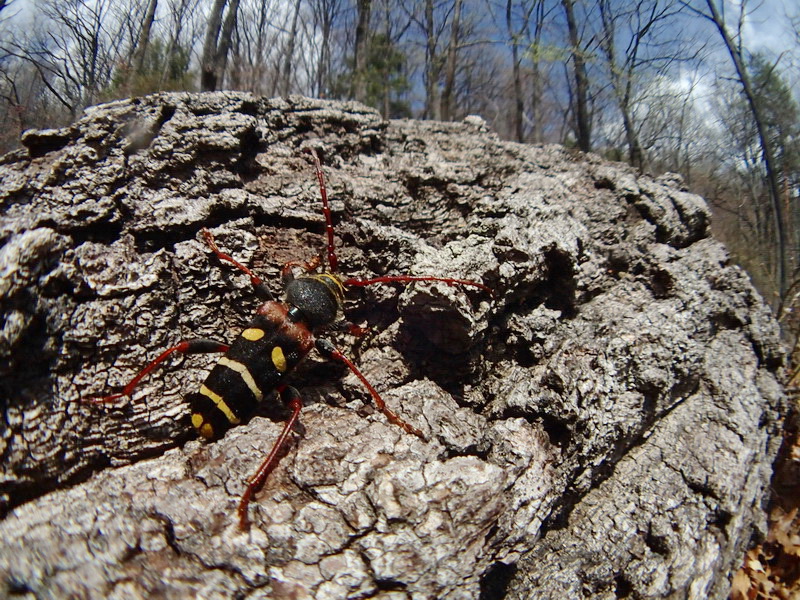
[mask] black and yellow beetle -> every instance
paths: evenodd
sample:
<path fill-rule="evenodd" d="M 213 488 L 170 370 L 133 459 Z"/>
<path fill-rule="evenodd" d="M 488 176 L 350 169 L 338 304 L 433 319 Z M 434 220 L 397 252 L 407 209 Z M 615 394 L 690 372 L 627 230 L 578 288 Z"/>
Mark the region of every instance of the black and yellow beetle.
<path fill-rule="evenodd" d="M 329 341 L 314 335 L 340 320 L 343 313 L 345 287 L 395 282 L 437 281 L 456 286 L 475 286 L 491 294 L 491 290 L 479 282 L 430 276 L 385 276 L 368 279 L 344 278 L 338 274 L 338 260 L 335 252 L 332 222 L 323 173 L 317 153 L 312 148 L 309 153 L 313 159 L 319 185 L 326 225 L 328 271 L 318 272 L 321 261 L 319 257 L 307 262 L 289 262 L 282 268 L 282 278 L 285 290 L 283 302 L 277 301 L 260 278 L 248 268 L 218 248 L 210 232 L 204 228 L 201 233 L 206 243 L 219 259 L 232 264 L 249 276 L 258 296 L 265 300 L 258 308 L 254 318 L 231 345 L 205 338 L 183 341 L 165 351 L 138 373 L 120 392 L 87 400 L 94 403 L 105 403 L 131 395 L 138 382 L 175 351 L 186 354 L 219 352 L 224 353 L 197 392 L 191 393 L 188 397 L 192 412 L 190 420 L 200 436 L 209 440 L 218 439 L 231 427 L 247 422 L 255 413 L 262 401 L 276 391 L 292 412 L 269 454 L 249 481 L 238 506 L 239 526 L 244 530 L 248 525 L 247 509 L 252 496 L 275 466 L 302 408 L 302 401 L 297 390 L 286 384 L 284 380 L 314 347 L 326 358 L 344 363 L 367 388 L 377 407 L 390 422 L 399 426 L 409 433 L 422 437 L 422 433 L 390 409 L 356 366 Z M 355 334 L 365 331 L 354 325 L 343 322 Z M 300 268 L 303 273 L 295 277 L 294 268 Z"/>

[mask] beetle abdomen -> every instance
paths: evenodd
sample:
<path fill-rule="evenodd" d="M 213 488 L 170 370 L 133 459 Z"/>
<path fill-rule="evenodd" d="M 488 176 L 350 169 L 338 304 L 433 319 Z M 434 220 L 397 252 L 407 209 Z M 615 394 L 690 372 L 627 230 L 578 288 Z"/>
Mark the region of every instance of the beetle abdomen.
<path fill-rule="evenodd" d="M 303 359 L 313 346 L 313 337 L 307 326 L 289 320 L 287 308 L 279 303 L 270 301 L 259 307 L 256 317 L 233 343 L 227 353 L 217 362 L 198 392 L 191 393 L 188 398 L 192 408 L 192 423 L 202 437 L 209 439 L 219 438 L 231 427 L 247 421 L 253 416 L 262 400 L 273 392 L 285 375 L 289 372 Z"/>

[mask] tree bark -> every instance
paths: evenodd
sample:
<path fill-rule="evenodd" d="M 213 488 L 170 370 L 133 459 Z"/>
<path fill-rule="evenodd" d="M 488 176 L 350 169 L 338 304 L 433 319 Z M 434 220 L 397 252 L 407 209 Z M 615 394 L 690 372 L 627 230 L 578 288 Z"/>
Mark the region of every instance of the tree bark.
<path fill-rule="evenodd" d="M 24 133 L 23 150 L 0 161 L 0 235 L 0 400 L 0 596 L 149 598 L 336 597 L 495 598 L 571 598 L 617 595 L 640 598 L 727 598 L 730 577 L 752 540 L 764 534 L 764 506 L 786 401 L 779 383 L 783 352 L 776 323 L 744 274 L 709 235 L 710 212 L 702 199 L 618 163 L 577 156 L 555 145 L 536 147 L 501 141 L 476 118 L 449 124 L 404 120 L 387 122 L 361 104 L 222 92 L 214 94 L 162 94 L 98 105 L 68 128 Z M 210 227 L 221 249 L 255 270 L 278 298 L 283 265 L 325 250 L 318 183 L 304 147 L 326 149 L 323 157 L 343 278 L 406 273 L 482 281 L 494 291 L 434 284 L 372 286 L 347 296 L 346 314 L 371 330 L 355 343 L 343 336 L 338 343 L 395 412 L 424 432 L 425 440 L 402 430 L 364 401 L 371 397 L 358 377 L 314 354 L 287 378 L 306 400 L 292 444 L 250 504 L 250 531 L 239 531 L 235 509 L 247 481 L 269 450 L 286 416 L 281 402 L 267 394 L 260 414 L 212 443 L 195 440 L 186 395 L 199 389 L 215 361 L 211 355 L 174 356 L 144 379 L 131 397 L 101 407 L 85 400 L 118 390 L 165 348 L 199 335 L 232 342 L 260 305 L 247 277 L 214 257 L 198 232 Z M 316 331 L 318 338 L 339 337 L 340 331 Z"/>

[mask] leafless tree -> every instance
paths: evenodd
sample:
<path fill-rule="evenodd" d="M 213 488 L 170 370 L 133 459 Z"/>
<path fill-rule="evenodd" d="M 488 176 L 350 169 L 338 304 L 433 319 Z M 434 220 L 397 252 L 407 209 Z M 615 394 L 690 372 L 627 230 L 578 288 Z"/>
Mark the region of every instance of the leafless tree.
<path fill-rule="evenodd" d="M 671 76 L 661 75 L 646 80 L 640 87 L 639 95 L 645 100 L 634 104 L 644 105 L 645 115 L 633 117 L 638 121 L 637 134 L 652 170 L 656 172 L 670 171 L 682 174 L 687 185 L 692 186 L 694 172 L 706 170 L 713 166 L 714 161 L 708 160 L 716 153 L 719 146 L 716 134 L 704 108 L 709 100 L 698 95 L 702 78 L 698 73 L 678 80 Z"/>
<path fill-rule="evenodd" d="M 291 25 L 286 37 L 286 42 L 284 46 L 281 73 L 280 93 L 286 95 L 290 93 L 295 56 L 295 49 L 297 42 L 299 27 L 299 20 L 302 0 L 295 0 L 293 5 Z"/>
<path fill-rule="evenodd" d="M 212 91 L 218 89 L 224 75 L 228 55 L 231 45 L 231 41 L 239 7 L 239 0 L 215 0 L 209 14 L 201 61 L 201 89 L 205 91 Z"/>
<path fill-rule="evenodd" d="M 439 84 L 443 67 L 443 53 L 440 47 L 440 40 L 446 30 L 446 19 L 442 18 L 441 13 L 447 10 L 443 3 L 432 0 L 422 0 L 422 4 L 414 7 L 408 14 L 409 18 L 415 23 L 423 39 L 424 53 L 424 62 L 422 68 L 422 75 L 425 91 L 425 99 L 422 117 L 436 120 L 441 119 L 441 109 Z"/>
<path fill-rule="evenodd" d="M 336 26 L 341 23 L 343 10 L 342 0 L 312 0 L 311 4 L 312 14 L 312 30 L 318 32 L 318 43 L 316 43 L 317 36 L 308 34 L 307 38 L 316 50 L 315 55 L 314 75 L 313 79 L 314 83 L 313 93 L 321 97 L 328 97 L 334 84 L 333 62 L 336 51 L 334 47 L 334 31 Z"/>
<path fill-rule="evenodd" d="M 449 120 L 453 119 L 454 105 L 454 94 L 458 55 L 461 42 L 461 29 L 462 25 L 461 20 L 463 0 L 454 0 L 451 22 L 450 20 L 450 32 L 449 43 L 446 51 L 446 55 L 443 86 L 440 101 L 440 115 L 443 120 Z"/>
<path fill-rule="evenodd" d="M 478 19 L 469 19 L 465 17 L 466 7 L 462 0 L 423 0 L 411 10 L 406 9 L 409 18 L 416 27 L 416 31 L 412 37 L 418 33 L 424 50 L 424 62 L 421 68 L 425 91 L 423 117 L 434 119 L 449 119 L 456 118 L 456 108 L 459 85 L 457 81 L 460 71 L 467 71 L 459 66 L 464 63 L 464 51 L 484 42 L 474 39 L 475 23 Z M 467 91 L 462 84 L 462 90 Z"/>
<path fill-rule="evenodd" d="M 355 32 L 355 42 L 351 96 L 357 100 L 363 102 L 367 100 L 366 81 L 366 74 L 370 32 L 370 25 L 372 0 L 357 0 L 357 20 Z"/>
<path fill-rule="evenodd" d="M 275 0 L 245 0 L 240 5 L 234 39 L 232 43 L 233 64 L 229 70 L 230 87 L 251 91 L 258 94 L 273 95 L 279 92 L 281 84 L 281 70 L 283 62 L 283 51 L 287 30 L 286 21 L 288 17 L 286 4 Z"/>
<path fill-rule="evenodd" d="M 542 121 L 541 117 L 543 88 L 542 75 L 542 46 L 545 21 L 555 5 L 550 5 L 544 0 L 505 0 L 505 31 L 511 51 L 512 69 L 513 106 L 511 113 L 511 129 L 514 139 L 521 142 L 527 138 L 525 128 L 527 122 L 531 130 L 530 138 L 534 141 L 542 142 Z M 529 90 L 526 89 L 523 62 L 529 66 Z M 525 113 L 526 97 L 530 106 L 530 116 Z"/>
<path fill-rule="evenodd" d="M 585 49 L 582 43 L 574 8 L 574 0 L 561 0 L 565 13 L 571 53 L 572 71 L 574 79 L 574 110 L 575 130 L 578 148 L 588 153 L 591 149 L 591 121 L 589 111 L 589 82 L 585 60 Z"/>
<path fill-rule="evenodd" d="M 200 20 L 201 12 L 198 6 L 201 0 L 167 0 L 167 14 L 164 20 L 164 31 L 161 38 L 165 40 L 165 49 L 164 54 L 167 59 L 163 63 L 159 77 L 160 87 L 164 86 L 170 79 L 175 79 L 178 74 L 174 72 L 175 57 L 179 55 L 189 55 L 191 50 L 197 45 L 202 34 L 204 23 Z"/>
<path fill-rule="evenodd" d="M 719 7 L 716 0 L 705 0 L 705 9 L 683 0 L 683 4 L 696 14 L 710 21 L 719 34 L 732 61 L 744 97 L 749 107 L 753 123 L 757 131 L 772 211 L 773 224 L 775 229 L 775 252 L 776 286 L 779 296 L 783 296 L 787 288 L 787 271 L 788 234 L 786 226 L 786 217 L 781 200 L 781 193 L 773 148 L 767 132 L 767 127 L 762 109 L 759 105 L 746 63 L 746 52 L 742 32 L 747 14 L 747 1 L 743 0 L 739 5 L 738 19 L 736 25 L 736 33 L 731 33 L 723 11 Z"/>
<path fill-rule="evenodd" d="M 41 116 L 37 111 L 36 98 L 41 95 L 43 86 L 34 66 L 29 62 L 11 57 L 5 57 L 0 64 L 0 95 L 3 110 L 0 114 L 0 154 L 15 146 L 19 137 L 24 130 L 36 124 Z"/>
<path fill-rule="evenodd" d="M 521 70 L 521 56 L 520 47 L 522 32 L 527 30 L 533 6 L 542 2 L 535 2 L 530 4 L 531 9 L 524 11 L 521 19 L 514 19 L 514 0 L 507 0 L 505 13 L 507 33 L 512 54 L 512 73 L 514 96 L 514 107 L 512 119 L 515 139 L 520 142 L 524 141 L 523 117 L 524 111 L 524 105 Z M 515 25 L 519 21 L 519 26 Z"/>
<path fill-rule="evenodd" d="M 129 36 L 129 23 L 119 20 L 112 11 L 114 7 L 111 0 L 99 0 L 90 3 L 76 2 L 61 2 L 57 0 L 43 0 L 36 6 L 39 11 L 39 18 L 49 25 L 34 30 L 28 35 L 19 36 L 8 42 L 5 47 L 7 53 L 34 66 L 47 90 L 73 118 L 81 108 L 98 101 L 111 82 L 115 69 L 126 62 L 125 53 L 134 45 Z"/>
<path fill-rule="evenodd" d="M 151 32 L 157 10 L 158 0 L 148 0 L 137 43 L 133 53 L 132 62 L 133 69 L 137 73 L 141 73 L 143 70 L 145 58 L 150 40 Z"/>
<path fill-rule="evenodd" d="M 598 0 L 598 8 L 602 27 L 599 46 L 606 63 L 610 86 L 623 123 L 630 164 L 641 169 L 645 166 L 646 157 L 640 142 L 634 104 L 638 85 L 645 77 L 653 77 L 664 71 L 676 60 L 681 60 L 685 45 L 681 45 L 680 29 L 676 18 L 680 13 L 682 6 L 673 0 L 638 0 L 634 2 L 619 2 L 615 0 Z"/>
<path fill-rule="evenodd" d="M 490 47 L 482 45 L 465 47 L 459 54 L 459 75 L 456 89 L 459 115 L 476 114 L 482 116 L 489 124 L 491 128 L 505 137 L 512 135 L 507 123 L 511 104 L 513 83 L 509 77 L 507 57 L 500 44 L 494 47 Z"/>

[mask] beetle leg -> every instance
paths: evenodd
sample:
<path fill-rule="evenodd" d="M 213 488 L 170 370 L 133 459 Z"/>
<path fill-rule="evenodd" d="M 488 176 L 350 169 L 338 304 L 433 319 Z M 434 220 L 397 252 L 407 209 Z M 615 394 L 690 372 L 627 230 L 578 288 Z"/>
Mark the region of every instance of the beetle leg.
<path fill-rule="evenodd" d="M 148 364 L 125 386 L 121 392 L 99 397 L 90 397 L 82 400 L 85 402 L 97 404 L 105 404 L 126 396 L 130 397 L 136 387 L 142 379 L 146 376 L 158 365 L 166 360 L 169 356 L 175 352 L 186 354 L 209 353 L 222 353 L 227 352 L 229 345 L 214 340 L 205 338 L 198 338 L 194 339 L 182 341 L 178 344 L 165 350 L 154 360 Z"/>
<path fill-rule="evenodd" d="M 280 457 L 280 453 L 284 448 L 289 435 L 291 431 L 297 422 L 302 406 L 302 400 L 297 390 L 289 386 L 280 386 L 278 390 L 282 398 L 292 410 L 292 414 L 285 423 L 282 431 L 275 442 L 270 452 L 258 469 L 248 480 L 246 488 L 240 500 L 237 510 L 239 518 L 239 529 L 245 531 L 249 525 L 247 510 L 252 496 L 263 484 L 269 474 L 276 466 Z"/>
<path fill-rule="evenodd" d="M 324 357 L 344 363 L 360 380 L 368 390 L 376 406 L 386 417 L 390 422 L 400 427 L 407 432 L 417 436 L 424 440 L 424 436 L 420 430 L 407 423 L 403 418 L 389 408 L 379 394 L 355 365 L 355 364 L 337 349 L 329 340 L 321 339 L 317 339 L 315 343 L 317 349 Z"/>

